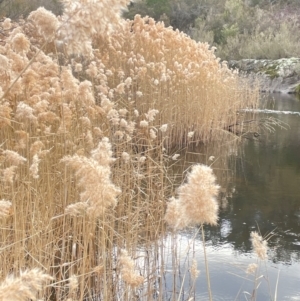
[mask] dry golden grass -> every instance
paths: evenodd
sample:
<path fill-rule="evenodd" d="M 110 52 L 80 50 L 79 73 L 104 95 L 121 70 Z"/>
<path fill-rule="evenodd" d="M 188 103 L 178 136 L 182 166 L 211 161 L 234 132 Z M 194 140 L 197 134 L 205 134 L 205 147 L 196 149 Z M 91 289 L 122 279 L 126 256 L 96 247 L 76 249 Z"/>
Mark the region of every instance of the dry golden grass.
<path fill-rule="evenodd" d="M 17 273 L 21 270 L 39 268 L 54 278 L 53 283 L 45 292 L 45 300 L 89 300 L 96 296 L 103 300 L 130 300 L 140 291 L 142 300 L 151 300 L 153 284 L 163 271 L 153 273 L 156 268 L 164 259 L 156 256 L 164 253 L 151 243 L 163 235 L 165 229 L 164 216 L 166 209 L 166 200 L 172 195 L 174 182 L 168 174 L 168 166 L 177 156 L 171 151 L 171 147 L 214 140 L 231 139 L 225 128 L 235 122 L 237 109 L 257 103 L 257 90 L 251 90 L 236 73 L 229 70 L 225 63 L 221 64 L 207 45 L 196 43 L 180 32 L 176 32 L 150 19 L 137 16 L 133 22 L 121 20 L 119 13 L 127 1 L 64 1 L 65 13 L 60 19 L 42 8 L 30 14 L 29 19 L 18 24 L 5 20 L 1 25 L 7 34 L 0 47 L 0 200 L 0 217 L 1 278 Z M 143 269 L 135 270 L 139 255 L 144 259 Z M 103 16 L 98 16 L 101 6 Z M 139 285 L 143 287 L 138 291 L 135 287 Z"/>

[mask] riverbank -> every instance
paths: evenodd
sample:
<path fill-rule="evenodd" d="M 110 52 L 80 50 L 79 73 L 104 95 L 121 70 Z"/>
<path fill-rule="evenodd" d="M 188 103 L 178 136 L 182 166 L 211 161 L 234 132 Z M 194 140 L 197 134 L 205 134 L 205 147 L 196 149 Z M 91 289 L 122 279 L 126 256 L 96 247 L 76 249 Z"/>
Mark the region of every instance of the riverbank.
<path fill-rule="evenodd" d="M 229 67 L 233 69 L 237 69 L 251 77 L 255 78 L 259 78 L 260 86 L 260 90 L 263 92 L 279 93 L 292 94 L 300 94 L 300 58 L 283 58 L 276 60 L 269 60 L 245 59 L 237 61 L 232 60 L 228 63 Z"/>

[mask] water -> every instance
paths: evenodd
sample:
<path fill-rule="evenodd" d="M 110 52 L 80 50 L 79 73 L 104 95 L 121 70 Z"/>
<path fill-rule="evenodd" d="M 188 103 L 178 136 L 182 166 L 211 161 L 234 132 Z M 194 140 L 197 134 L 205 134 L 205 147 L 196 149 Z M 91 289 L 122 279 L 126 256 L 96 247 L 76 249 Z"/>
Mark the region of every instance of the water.
<path fill-rule="evenodd" d="M 232 154 L 236 175 L 230 184 L 232 188 L 232 195 L 227 199 L 228 203 L 226 208 L 221 209 L 218 227 L 206 228 L 207 249 L 213 296 L 213 300 L 250 300 L 254 288 L 259 285 L 256 291 L 258 301 L 273 300 L 285 301 L 300 300 L 300 115 L 300 101 L 291 96 L 274 95 L 275 99 L 262 101 L 261 110 L 255 113 L 256 118 L 275 117 L 290 127 L 286 129 L 277 128 L 274 133 L 267 133 L 260 135 L 258 139 L 244 139 L 239 151 Z M 263 236 L 269 233 L 273 233 L 268 241 L 269 247 L 269 259 L 261 265 L 258 275 L 262 277 L 254 283 L 254 277 L 245 274 L 248 264 L 257 262 L 256 257 L 251 248 L 250 231 L 259 231 Z M 208 300 L 201 236 L 198 234 L 193 248 L 201 273 L 195 283 L 196 293 L 191 300 Z M 182 259 L 186 254 L 186 250 L 194 230 L 190 230 L 177 237 L 182 253 Z M 182 293 L 181 300 L 187 300 L 191 296 L 186 296 Z M 186 283 L 191 280 L 185 276 L 182 281 Z"/>

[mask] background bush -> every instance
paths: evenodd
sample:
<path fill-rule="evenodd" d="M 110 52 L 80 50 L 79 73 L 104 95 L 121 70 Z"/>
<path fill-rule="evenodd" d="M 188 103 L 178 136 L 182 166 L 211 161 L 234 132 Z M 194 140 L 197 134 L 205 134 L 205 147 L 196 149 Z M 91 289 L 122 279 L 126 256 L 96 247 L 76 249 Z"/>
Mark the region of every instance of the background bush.
<path fill-rule="evenodd" d="M 289 1 L 239 0 L 216 1 L 198 0 L 166 0 L 162 1 L 161 11 L 157 11 L 158 1 L 155 2 L 156 6 L 150 1 L 143 0 L 131 5 L 128 12 L 123 15 L 129 19 L 138 12 L 141 16 L 149 15 L 158 20 L 162 20 L 169 25 L 186 33 L 197 41 L 206 42 L 218 48 L 216 54 L 223 59 L 227 60 L 234 59 L 250 58 L 263 59 L 276 59 L 284 57 L 300 57 L 300 52 L 299 15 L 300 10 L 299 3 L 294 0 Z"/>
<path fill-rule="evenodd" d="M 3 17 L 8 17 L 14 19 L 18 19 L 21 15 L 25 17 L 32 11 L 37 9 L 37 8 L 42 6 L 56 14 L 60 14 L 62 11 L 62 5 L 60 1 L 58 0 L 4 0 L 0 0 L 0 16 Z"/>
<path fill-rule="evenodd" d="M 153 17 L 156 21 L 163 21 L 166 25 L 185 32 L 197 41 L 206 42 L 217 48 L 216 55 L 225 60 L 248 58 L 263 59 L 278 59 L 284 57 L 300 57 L 300 33 L 299 29 L 300 9 L 298 1 L 294 0 L 285 1 L 279 0 L 228 0 L 224 1 L 212 0 L 139 0 L 130 4 L 128 11 L 124 12 L 124 18 L 133 19 L 136 14 Z M 57 15 L 62 13 L 62 3 L 58 0 L 0 0 L 0 17 L 7 17 L 16 19 L 22 16 L 26 17 L 30 12 L 42 6 Z"/>

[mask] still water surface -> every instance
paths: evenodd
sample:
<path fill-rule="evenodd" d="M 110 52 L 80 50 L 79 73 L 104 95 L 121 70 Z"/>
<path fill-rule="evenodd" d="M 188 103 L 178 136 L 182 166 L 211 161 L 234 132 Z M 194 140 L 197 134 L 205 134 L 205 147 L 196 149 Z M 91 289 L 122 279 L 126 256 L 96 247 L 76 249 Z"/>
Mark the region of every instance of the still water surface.
<path fill-rule="evenodd" d="M 259 231 L 263 236 L 273 231 L 274 235 L 268 240 L 269 250 L 269 259 L 261 264 L 258 276 L 262 276 L 257 282 L 258 287 L 256 300 L 260 301 L 271 300 L 286 301 L 300 300 L 300 115 L 300 101 L 291 96 L 275 95 L 271 100 L 262 100 L 260 108 L 272 110 L 256 113 L 258 118 L 273 116 L 289 125 L 288 129 L 277 128 L 275 132 L 260 136 L 258 140 L 250 139 L 244 139 L 239 152 L 232 155 L 236 174 L 231 184 L 232 188 L 232 194 L 228 199 L 228 205 L 220 211 L 218 227 L 206 228 L 207 249 L 212 291 L 214 300 L 251 300 L 251 295 L 255 286 L 253 278 L 245 273 L 248 264 L 257 262 L 256 257 L 252 250 L 250 239 L 250 231 Z M 201 236 L 198 234 L 193 248 L 201 273 L 196 282 L 196 293 L 191 300 L 208 300 Z M 187 231 L 178 236 L 177 241 L 183 256 L 194 232 Z M 186 300 L 183 293 L 182 300 Z M 188 281 L 185 277 L 182 281 Z M 294 114 L 288 112 L 299 112 Z"/>

